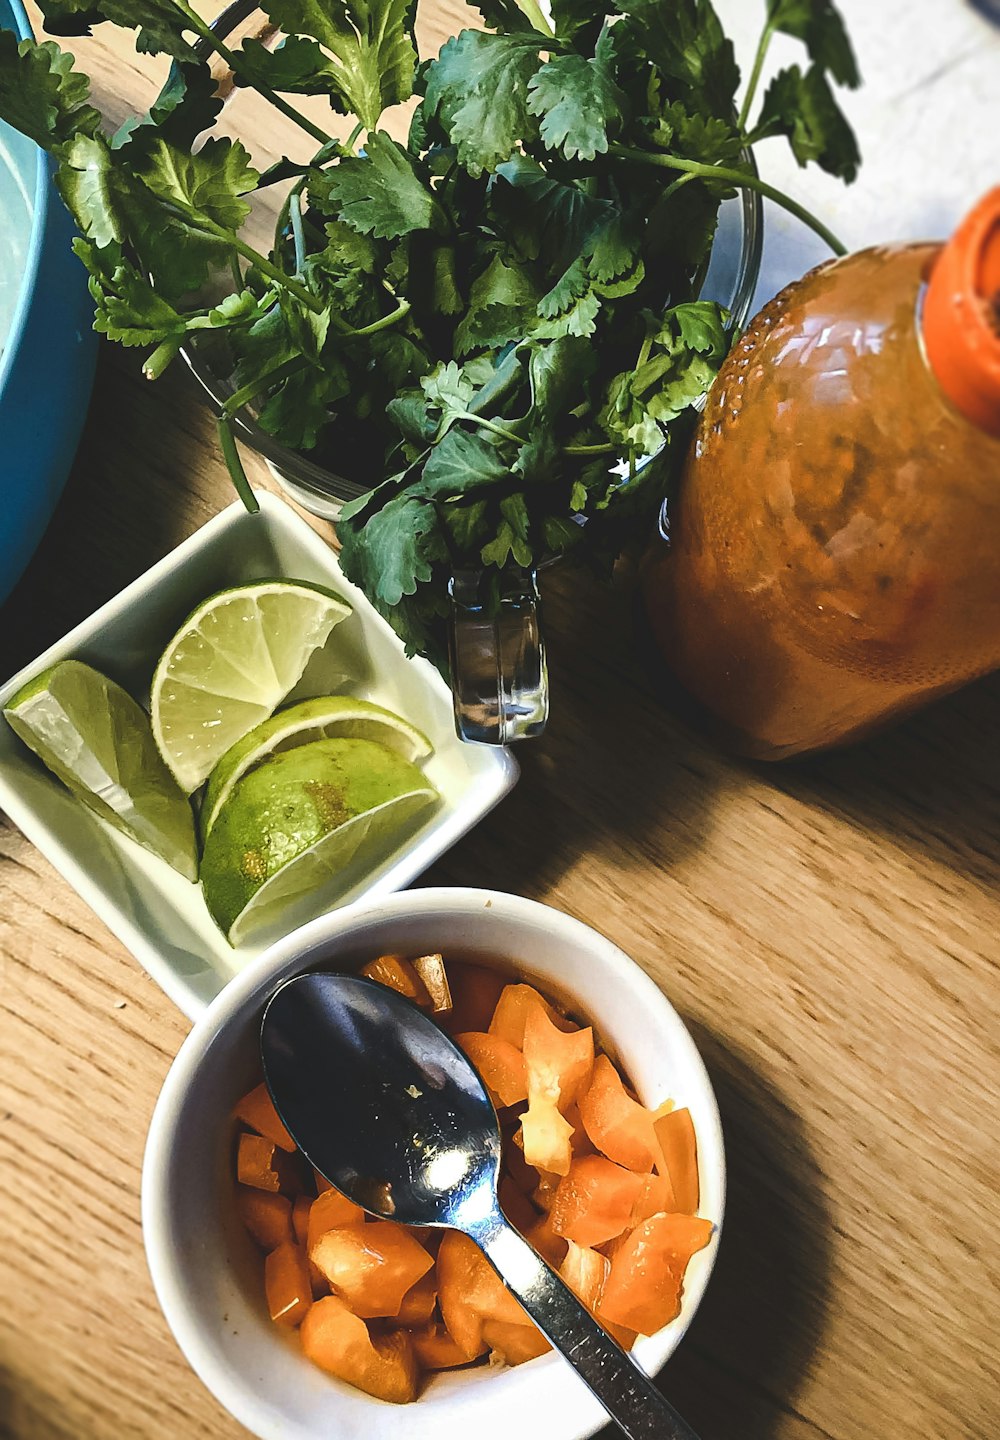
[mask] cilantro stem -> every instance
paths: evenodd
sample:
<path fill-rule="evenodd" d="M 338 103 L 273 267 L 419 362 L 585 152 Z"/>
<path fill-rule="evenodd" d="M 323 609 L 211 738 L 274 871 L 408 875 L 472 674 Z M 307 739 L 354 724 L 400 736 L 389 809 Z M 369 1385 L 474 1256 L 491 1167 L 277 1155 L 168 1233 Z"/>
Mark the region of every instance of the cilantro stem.
<path fill-rule="evenodd" d="M 200 228 L 223 240 L 277 284 L 285 288 L 309 309 L 318 314 L 323 312 L 324 308 L 322 301 L 305 287 L 244 241 L 234 232 L 218 224 L 210 218 L 175 202 Z"/>
<path fill-rule="evenodd" d="M 227 47 L 206 22 L 183 0 L 171 0 L 171 4 L 185 19 L 190 27 L 210 45 L 229 66 L 235 76 L 242 78 L 268 100 L 289 119 L 321 144 L 331 143 L 331 137 L 268 86 L 243 75 L 242 68 L 235 53 Z"/>
<path fill-rule="evenodd" d="M 700 178 L 725 182 L 735 186 L 756 190 L 792 214 L 820 237 L 837 256 L 844 256 L 847 252 L 845 246 L 819 219 L 792 198 L 755 175 L 727 167 L 705 164 L 661 152 L 648 152 L 613 143 L 608 150 L 623 159 L 689 173 Z"/>
<path fill-rule="evenodd" d="M 769 17 L 763 28 L 757 49 L 737 123 L 739 130 L 745 131 L 750 112 L 765 60 L 774 32 L 774 23 Z"/>
<path fill-rule="evenodd" d="M 234 434 L 228 421 L 220 416 L 217 423 L 221 449 L 234 486 L 247 511 L 252 514 L 259 512 L 259 504 L 252 490 L 241 460 Z"/>
<path fill-rule="evenodd" d="M 501 437 L 515 443 L 518 447 L 522 447 L 526 442 L 522 437 L 492 421 L 468 411 L 459 411 L 454 414 L 455 419 L 468 421 Z"/>
<path fill-rule="evenodd" d="M 516 0 L 518 7 L 537 31 L 548 37 L 554 37 L 555 31 L 536 0 Z"/>
<path fill-rule="evenodd" d="M 351 330 L 344 332 L 351 337 L 362 337 L 378 333 L 387 329 L 406 316 L 411 310 L 411 303 L 403 299 L 393 312 L 362 328 Z"/>
<path fill-rule="evenodd" d="M 240 409 L 265 390 L 285 379 L 308 363 L 301 354 L 284 361 L 260 375 L 233 393 L 227 400 L 223 408 L 221 419 L 228 423 Z"/>
<path fill-rule="evenodd" d="M 622 446 L 610 443 L 603 443 L 590 445 L 571 445 L 562 447 L 562 454 L 575 456 L 598 455 L 607 454 L 620 451 Z"/>

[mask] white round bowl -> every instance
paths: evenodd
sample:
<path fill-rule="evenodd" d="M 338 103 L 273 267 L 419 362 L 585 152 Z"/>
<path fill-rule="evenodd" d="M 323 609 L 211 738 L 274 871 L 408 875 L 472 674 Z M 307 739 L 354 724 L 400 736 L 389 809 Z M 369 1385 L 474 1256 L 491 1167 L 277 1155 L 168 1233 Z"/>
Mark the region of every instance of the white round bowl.
<path fill-rule="evenodd" d="M 682 1021 L 653 982 L 614 944 L 580 922 L 537 902 L 483 890 L 433 888 L 402 893 L 323 916 L 272 946 L 225 987 L 196 1023 L 171 1067 L 152 1118 L 142 1176 L 142 1218 L 148 1262 L 162 1309 L 187 1360 L 222 1405 L 260 1440 L 506 1440 L 530 1419 L 530 1432 L 554 1440 L 583 1440 L 607 1422 L 603 1410 L 562 1358 L 550 1353 L 514 1369 L 444 1372 L 432 1380 L 416 1403 L 399 1407 L 374 1399 L 324 1374 L 301 1355 L 297 1339 L 270 1322 L 264 1305 L 261 1256 L 239 1223 L 233 1204 L 231 1108 L 259 1077 L 258 1036 L 263 1003 L 279 982 L 305 969 L 351 969 L 385 951 L 415 954 L 437 951 L 471 961 L 503 961 L 593 1021 L 607 1049 L 621 1061 L 644 1103 L 654 1105 L 669 1097 L 690 1108 L 697 1136 L 701 1187 L 700 1213 L 716 1223 L 712 1242 L 688 1266 L 681 1314 L 655 1336 L 638 1341 L 634 1354 L 648 1372 L 655 1372 L 675 1350 L 696 1310 L 714 1264 L 724 1206 L 724 1153 L 717 1105 L 704 1065 Z M 333 1104 L 350 1104 L 347 1095 L 330 1098 Z"/>

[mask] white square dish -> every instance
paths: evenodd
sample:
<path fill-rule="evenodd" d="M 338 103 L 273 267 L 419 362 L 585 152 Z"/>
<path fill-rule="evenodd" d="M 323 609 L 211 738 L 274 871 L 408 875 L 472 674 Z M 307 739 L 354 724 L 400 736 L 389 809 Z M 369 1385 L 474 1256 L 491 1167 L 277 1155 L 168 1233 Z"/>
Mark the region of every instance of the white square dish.
<path fill-rule="evenodd" d="M 354 613 L 334 629 L 324 649 L 315 655 L 291 698 L 324 693 L 352 693 L 404 715 L 428 735 L 435 752 L 422 766 L 442 800 L 396 849 L 359 877 L 337 902 L 337 906 L 403 889 L 480 820 L 517 781 L 518 764 L 506 750 L 466 745 L 455 736 L 450 691 L 436 670 L 424 660 L 407 660 L 399 638 L 359 591 L 344 578 L 333 550 L 281 500 L 260 493 L 260 513 L 251 516 L 239 501 L 225 510 L 0 687 L 0 708 L 28 681 L 61 659 L 78 658 L 110 676 L 143 701 L 158 657 L 175 630 L 200 601 L 216 591 L 256 579 L 282 577 L 318 582 L 344 595 Z M 232 948 L 210 918 L 200 890 L 156 857 L 93 816 L 48 772 L 5 723 L 0 723 L 0 806 L 76 890 L 183 1012 L 193 1020 L 238 970 L 277 938 L 273 929 Z M 303 912 L 290 912 L 287 932 L 309 916 Z"/>

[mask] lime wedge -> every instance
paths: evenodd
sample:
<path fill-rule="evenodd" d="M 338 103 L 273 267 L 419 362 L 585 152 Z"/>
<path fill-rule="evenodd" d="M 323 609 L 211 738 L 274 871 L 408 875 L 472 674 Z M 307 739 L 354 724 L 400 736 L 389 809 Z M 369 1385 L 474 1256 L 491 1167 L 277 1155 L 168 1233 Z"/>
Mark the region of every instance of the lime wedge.
<path fill-rule="evenodd" d="M 153 734 L 163 756 L 182 789 L 190 793 L 206 779 L 217 762 L 234 743 L 273 712 L 298 681 L 313 652 L 324 645 L 333 627 L 352 612 L 348 603 L 334 593 L 303 581 L 265 580 L 217 593 L 203 602 L 183 624 L 164 651 L 153 676 L 150 699 Z"/>
<path fill-rule="evenodd" d="M 325 696 L 305 700 L 280 711 L 258 725 L 225 753 L 210 775 L 200 814 L 200 826 L 203 839 L 208 835 L 219 809 L 240 779 L 273 755 L 321 738 L 356 738 L 373 740 L 412 762 L 426 758 L 433 750 L 427 737 L 405 719 L 374 703 L 348 696 Z"/>
<path fill-rule="evenodd" d="M 290 906 L 308 897 L 314 914 L 333 901 L 343 889 L 343 870 L 362 852 L 374 862 L 390 850 L 411 818 L 439 797 L 417 766 L 370 740 L 335 738 L 312 741 L 273 756 L 240 778 L 218 810 L 203 852 L 201 878 L 207 909 L 233 945 L 241 943 L 254 929 L 278 921 Z"/>
<path fill-rule="evenodd" d="M 19 738 L 35 752 L 54 775 L 93 812 L 160 857 L 191 881 L 197 881 L 197 853 L 192 808 L 159 754 L 146 713 L 123 688 L 80 661 L 62 661 L 22 688 L 4 709 L 4 715 Z"/>

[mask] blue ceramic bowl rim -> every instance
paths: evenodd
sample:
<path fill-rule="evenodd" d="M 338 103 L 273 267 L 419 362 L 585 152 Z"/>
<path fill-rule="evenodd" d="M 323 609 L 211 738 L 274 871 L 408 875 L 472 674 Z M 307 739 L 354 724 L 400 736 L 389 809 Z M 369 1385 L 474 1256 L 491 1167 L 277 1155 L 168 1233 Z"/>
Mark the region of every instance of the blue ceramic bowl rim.
<path fill-rule="evenodd" d="M 53 198 L 50 185 L 47 156 L 41 148 L 36 146 L 33 203 L 28 249 L 20 290 L 0 359 L 0 395 L 16 360 L 18 351 L 26 329 L 35 281 L 40 268 L 49 210 Z M 33 32 L 27 15 L 20 0 L 0 0 L 0 6 L 9 10 L 13 23 L 13 29 L 20 39 L 33 39 Z"/>

